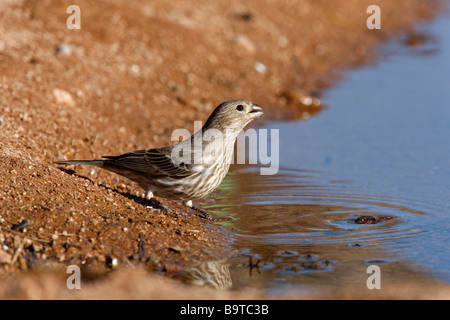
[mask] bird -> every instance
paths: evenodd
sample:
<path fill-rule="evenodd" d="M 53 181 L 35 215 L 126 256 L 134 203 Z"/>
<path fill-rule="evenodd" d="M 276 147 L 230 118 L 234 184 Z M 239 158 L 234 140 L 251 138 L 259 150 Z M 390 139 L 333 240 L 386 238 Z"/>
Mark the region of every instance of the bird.
<path fill-rule="evenodd" d="M 218 187 L 227 174 L 233 158 L 234 145 L 238 135 L 249 123 L 261 117 L 264 113 L 263 108 L 249 100 L 241 99 L 236 99 L 223 102 L 215 108 L 201 129 L 196 132 L 188 138 L 174 145 L 158 148 L 138 150 L 115 156 L 104 156 L 96 160 L 80 160 L 58 161 L 54 164 L 65 165 L 84 165 L 98 167 L 115 173 L 134 181 L 144 189 L 146 200 L 156 200 L 154 196 L 169 199 L 181 200 L 187 206 L 205 214 L 204 218 L 211 216 L 200 208 L 193 205 L 192 201 L 206 197 Z M 168 213 L 173 211 L 159 201 L 155 201 Z"/>

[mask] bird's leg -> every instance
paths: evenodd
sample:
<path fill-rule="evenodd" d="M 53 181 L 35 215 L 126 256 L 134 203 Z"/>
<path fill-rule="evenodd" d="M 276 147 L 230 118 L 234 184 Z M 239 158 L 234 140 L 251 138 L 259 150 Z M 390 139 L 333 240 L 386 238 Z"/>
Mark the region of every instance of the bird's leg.
<path fill-rule="evenodd" d="M 145 198 L 146 200 L 156 202 L 156 204 L 168 214 L 174 213 L 173 212 L 173 211 L 162 203 L 155 198 L 154 197 L 153 193 L 151 190 L 147 190 L 145 194 Z"/>
<path fill-rule="evenodd" d="M 214 216 L 214 215 L 201 208 L 197 206 L 192 203 L 192 200 L 186 200 L 188 201 L 183 201 L 183 204 L 188 207 L 198 212 L 200 217 L 211 221 L 220 221 L 223 219 Z"/>
<path fill-rule="evenodd" d="M 154 199 L 153 193 L 151 190 L 147 190 L 145 196 L 145 197 L 147 200 L 155 202 L 157 205 L 169 215 L 171 214 L 180 215 L 179 213 L 169 208 L 160 201 L 155 198 Z M 186 218 L 187 218 L 186 214 L 182 213 L 182 215 Z"/>
<path fill-rule="evenodd" d="M 166 208 L 163 204 L 155 199 L 152 191 L 151 190 L 147 190 L 145 194 L 145 198 L 146 200 L 156 202 L 160 208 L 161 208 L 169 213 L 169 210 L 171 209 Z"/>

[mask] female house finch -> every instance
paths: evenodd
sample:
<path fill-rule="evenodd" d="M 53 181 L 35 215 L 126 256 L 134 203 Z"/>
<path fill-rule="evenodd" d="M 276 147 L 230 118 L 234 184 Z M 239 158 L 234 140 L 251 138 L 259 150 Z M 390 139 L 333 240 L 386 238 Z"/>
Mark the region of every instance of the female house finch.
<path fill-rule="evenodd" d="M 146 191 L 146 197 L 149 201 L 155 195 L 165 198 L 182 200 L 186 206 L 192 207 L 192 199 L 204 198 L 216 189 L 228 172 L 233 155 L 234 145 L 238 134 L 247 124 L 263 115 L 263 108 L 247 100 L 239 99 L 223 102 L 213 111 L 203 127 L 189 138 L 184 140 L 177 144 L 161 148 L 134 151 L 117 156 L 103 156 L 101 160 L 80 160 L 60 161 L 55 163 L 67 165 L 88 165 L 102 168 L 126 177 L 140 185 Z M 213 135 L 214 139 L 205 139 L 205 137 Z M 165 210 L 169 211 L 166 207 L 162 206 Z"/>

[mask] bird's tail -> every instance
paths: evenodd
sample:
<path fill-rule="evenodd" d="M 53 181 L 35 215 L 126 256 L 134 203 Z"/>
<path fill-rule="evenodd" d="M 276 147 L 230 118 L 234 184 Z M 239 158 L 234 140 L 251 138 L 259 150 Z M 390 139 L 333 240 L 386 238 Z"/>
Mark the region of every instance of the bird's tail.
<path fill-rule="evenodd" d="M 72 160 L 68 161 L 62 161 L 54 162 L 55 164 L 70 165 L 86 165 L 90 166 L 103 167 L 105 161 L 103 160 Z"/>

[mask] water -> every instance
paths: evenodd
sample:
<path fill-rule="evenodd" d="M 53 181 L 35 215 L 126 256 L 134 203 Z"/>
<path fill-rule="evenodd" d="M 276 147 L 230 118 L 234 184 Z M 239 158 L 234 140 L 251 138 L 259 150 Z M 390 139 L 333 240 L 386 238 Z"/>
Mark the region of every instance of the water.
<path fill-rule="evenodd" d="M 280 172 L 274 176 L 262 176 L 252 169 L 231 173 L 221 186 L 214 205 L 208 208 L 216 213 L 235 217 L 227 226 L 237 230 L 233 245 L 239 253 L 228 262 L 234 288 L 255 287 L 275 294 L 290 291 L 308 292 L 335 287 L 349 287 L 366 288 L 367 268 L 370 264 L 380 265 L 384 287 L 400 283 L 437 281 L 449 283 L 450 278 L 450 170 L 450 20 L 447 15 L 430 24 L 419 28 L 427 40 L 418 47 L 407 47 L 400 38 L 383 47 L 384 59 L 375 64 L 349 72 L 344 80 L 325 93 L 324 103 L 328 108 L 309 120 L 297 122 L 271 122 L 269 128 L 280 129 Z M 390 216 L 394 219 L 372 225 L 359 225 L 351 222 L 360 215 Z"/>

